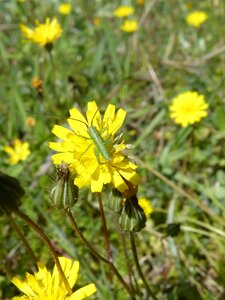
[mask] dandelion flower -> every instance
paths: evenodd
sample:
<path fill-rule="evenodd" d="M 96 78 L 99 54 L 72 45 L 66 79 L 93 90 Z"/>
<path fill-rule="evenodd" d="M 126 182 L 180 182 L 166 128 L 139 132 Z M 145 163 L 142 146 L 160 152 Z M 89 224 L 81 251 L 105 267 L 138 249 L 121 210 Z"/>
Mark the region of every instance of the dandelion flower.
<path fill-rule="evenodd" d="M 139 198 L 138 201 L 138 203 L 142 208 L 143 209 L 147 219 L 148 218 L 149 218 L 151 213 L 153 212 L 153 208 L 150 201 L 148 199 L 144 198 Z"/>
<path fill-rule="evenodd" d="M 205 100 L 204 96 L 192 91 L 188 91 L 188 92 L 183 93 L 174 98 L 172 103 L 169 108 L 170 112 L 170 117 L 175 120 L 174 121 L 175 123 L 183 125 L 181 126 L 186 128 L 189 124 L 193 124 L 200 121 L 203 118 L 207 116 L 207 111 L 208 105 L 205 101 Z"/>
<path fill-rule="evenodd" d="M 3 150 L 9 155 L 9 163 L 13 165 L 17 164 L 20 161 L 25 161 L 30 154 L 29 145 L 29 143 L 27 142 L 22 142 L 18 139 L 17 138 L 14 142 L 14 143 L 13 147 L 9 146 L 4 146 Z"/>
<path fill-rule="evenodd" d="M 75 300 L 79 300 L 84 299 L 90 296 L 96 292 L 95 284 L 90 284 L 83 287 L 75 291 L 72 295 L 68 295 L 68 293 L 61 279 L 58 269 L 54 266 L 52 275 L 43 264 L 39 263 L 38 266 L 38 271 L 33 274 L 26 273 L 26 279 L 22 280 L 15 276 L 12 280 L 13 284 L 22 291 L 26 295 L 22 296 L 17 296 L 12 299 L 15 300 Z M 75 284 L 77 280 L 79 269 L 79 262 L 74 260 L 74 263 L 71 259 L 64 257 L 59 257 L 59 260 L 66 277 L 71 288 L 72 289 Z"/>
<path fill-rule="evenodd" d="M 139 26 L 137 21 L 135 20 L 125 20 L 123 24 L 121 25 L 120 29 L 123 31 L 130 33 L 134 32 L 139 30 Z"/>
<path fill-rule="evenodd" d="M 121 18 L 128 17 L 128 16 L 133 14 L 134 12 L 134 7 L 130 6 L 120 6 L 115 10 L 113 11 L 115 12 L 113 12 L 116 17 Z"/>
<path fill-rule="evenodd" d="M 206 21 L 208 17 L 206 13 L 202 11 L 193 11 L 195 12 L 191 12 L 186 18 L 186 21 L 188 24 L 197 28 L 198 27 Z"/>
<path fill-rule="evenodd" d="M 92 192 L 101 192 L 104 185 L 112 183 L 116 189 L 123 192 L 129 188 L 126 182 L 130 182 L 136 186 L 139 181 L 139 177 L 135 171 L 137 166 L 129 161 L 128 157 L 122 152 L 127 148 L 120 136 L 115 137 L 116 133 L 122 125 L 126 115 L 125 110 L 119 109 L 116 113 L 114 105 L 109 104 L 103 118 L 101 116 L 95 101 L 88 103 L 86 118 L 80 113 L 78 109 L 74 108 L 70 109 L 70 116 L 67 120 L 72 130 L 67 129 L 61 126 L 55 125 L 52 132 L 63 141 L 60 143 L 49 142 L 49 147 L 54 150 L 60 152 L 52 156 L 53 163 L 58 165 L 64 162 L 68 165 L 71 173 L 75 175 L 74 183 L 80 188 L 90 184 Z"/>
<path fill-rule="evenodd" d="M 20 28 L 24 36 L 29 40 L 34 43 L 36 43 L 43 47 L 47 47 L 52 45 L 57 39 L 59 39 L 62 33 L 62 29 L 56 18 L 54 18 L 51 22 L 49 18 L 47 18 L 45 22 L 46 23 L 41 23 L 37 22 L 37 26 L 33 29 L 31 29 L 28 27 L 22 24 L 20 24 Z"/>
<path fill-rule="evenodd" d="M 67 15 L 70 14 L 70 13 L 72 9 L 72 7 L 70 3 L 63 3 L 59 5 L 58 9 L 59 13 L 63 15 Z"/>

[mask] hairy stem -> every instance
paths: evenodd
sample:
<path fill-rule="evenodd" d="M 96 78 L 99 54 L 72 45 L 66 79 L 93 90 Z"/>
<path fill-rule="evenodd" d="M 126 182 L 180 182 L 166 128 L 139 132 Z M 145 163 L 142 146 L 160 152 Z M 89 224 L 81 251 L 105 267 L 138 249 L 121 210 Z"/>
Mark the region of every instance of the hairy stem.
<path fill-rule="evenodd" d="M 136 244 L 135 243 L 134 235 L 131 231 L 130 234 L 131 248 L 132 250 L 135 262 L 139 275 L 141 278 L 146 288 L 149 297 L 150 295 L 154 300 L 158 300 L 157 298 L 152 291 L 149 286 L 147 282 L 140 266 L 137 254 Z"/>
<path fill-rule="evenodd" d="M 58 271 L 63 282 L 69 295 L 73 294 L 72 293 L 72 290 L 64 273 L 61 266 L 56 252 L 50 240 L 47 235 L 43 232 L 42 228 L 38 225 L 36 223 L 20 210 L 19 209 L 14 212 L 14 213 L 23 220 L 26 224 L 34 229 L 45 243 L 49 249 L 54 259 L 56 267 L 57 267 Z"/>
<path fill-rule="evenodd" d="M 112 256 L 111 248 L 110 245 L 109 234 L 107 228 L 105 216 L 104 209 L 103 209 L 101 193 L 97 193 L 98 197 L 99 206 L 102 220 L 103 226 L 103 231 L 106 244 L 106 247 L 108 260 L 112 262 L 113 261 Z"/>
<path fill-rule="evenodd" d="M 12 225 L 12 226 L 15 230 L 19 237 L 23 243 L 27 251 L 31 257 L 32 260 L 37 271 L 37 263 L 38 261 L 33 251 L 24 234 L 15 221 L 13 215 L 9 214 L 8 216 Z"/>
<path fill-rule="evenodd" d="M 111 261 L 104 257 L 100 254 L 97 251 L 86 239 L 80 230 L 76 222 L 76 221 L 71 212 L 70 209 L 64 209 L 63 211 L 67 216 L 75 233 L 77 234 L 83 243 L 94 256 L 106 264 L 109 265 L 110 268 L 114 274 L 118 279 L 124 287 L 129 294 L 130 295 L 130 299 L 135 300 L 135 296 L 134 296 L 133 292 L 129 286 L 124 280 L 120 274 L 117 269 Z"/>

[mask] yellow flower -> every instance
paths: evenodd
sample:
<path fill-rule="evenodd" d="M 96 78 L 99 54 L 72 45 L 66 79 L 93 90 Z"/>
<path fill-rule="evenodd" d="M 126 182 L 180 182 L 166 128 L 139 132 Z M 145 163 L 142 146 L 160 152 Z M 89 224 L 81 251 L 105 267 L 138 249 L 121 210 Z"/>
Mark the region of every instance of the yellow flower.
<path fill-rule="evenodd" d="M 186 21 L 188 24 L 197 28 L 198 27 L 207 20 L 208 17 L 206 13 L 202 11 L 195 11 L 191 13 L 186 17 Z"/>
<path fill-rule="evenodd" d="M 208 105 L 205 101 L 205 100 L 204 96 L 192 91 L 188 91 L 188 92 L 183 93 L 174 98 L 172 103 L 169 108 L 170 110 L 170 115 L 173 120 L 174 118 L 174 122 L 183 126 L 181 127 L 186 127 L 190 124 L 192 124 L 196 122 L 198 122 L 203 118 L 207 116 L 207 111 Z"/>
<path fill-rule="evenodd" d="M 38 22 L 36 27 L 34 29 L 30 29 L 30 28 L 22 24 L 20 24 L 20 28 L 25 37 L 29 40 L 34 43 L 36 43 L 43 47 L 46 47 L 51 44 L 58 39 L 59 39 L 62 33 L 62 29 L 56 18 L 54 18 L 51 22 L 49 18 L 47 18 L 45 22 L 46 23 L 40 23 Z"/>
<path fill-rule="evenodd" d="M 68 165 L 71 173 L 75 175 L 74 183 L 80 188 L 86 185 L 91 185 L 91 192 L 101 192 L 104 185 L 112 183 L 118 190 L 122 192 L 128 189 L 126 181 L 131 183 L 137 185 L 139 181 L 139 177 L 135 171 L 137 166 L 131 163 L 123 152 L 127 148 L 123 141 L 121 141 L 121 135 L 116 137 L 115 135 L 125 119 L 126 113 L 123 109 L 119 109 L 115 114 L 115 105 L 108 104 L 103 120 L 95 101 L 88 102 L 86 118 L 80 113 L 78 109 L 74 108 L 70 109 L 70 116 L 67 120 L 73 131 L 60 126 L 55 125 L 52 132 L 63 141 L 60 143 L 49 143 L 49 147 L 54 150 L 60 152 L 52 156 L 53 163 L 58 165 L 64 162 Z"/>
<path fill-rule="evenodd" d="M 60 14 L 67 15 L 71 12 L 72 7 L 70 3 L 63 3 L 59 5 L 58 10 Z"/>
<path fill-rule="evenodd" d="M 3 148 L 6 153 L 9 154 L 9 160 L 10 164 L 14 165 L 18 163 L 19 161 L 23 161 L 26 160 L 30 153 L 29 147 L 29 143 L 27 142 L 22 142 L 18 139 L 17 138 L 14 142 L 14 147 L 8 146 L 4 146 L 4 148 Z"/>
<path fill-rule="evenodd" d="M 134 7 L 130 6 L 120 6 L 115 10 L 113 11 L 115 12 L 113 12 L 115 16 L 119 18 L 123 18 L 133 14 L 134 12 Z"/>
<path fill-rule="evenodd" d="M 95 284 L 90 284 L 83 287 L 75 291 L 72 295 L 68 295 L 68 293 L 61 279 L 57 268 L 54 266 L 52 275 L 43 264 L 39 263 L 38 266 L 38 272 L 34 273 L 34 275 L 26 273 L 26 278 L 24 281 L 15 276 L 12 281 L 16 287 L 20 289 L 25 295 L 23 296 L 17 296 L 12 299 L 14 300 L 80 300 L 88 297 L 95 293 L 96 289 Z M 77 280 L 79 269 L 79 262 L 74 260 L 74 263 L 71 259 L 64 257 L 59 257 L 60 263 L 70 286 L 71 290 L 75 284 Z"/>
<path fill-rule="evenodd" d="M 120 28 L 121 30 L 129 33 L 134 32 L 139 30 L 139 26 L 137 21 L 135 20 L 125 20 L 123 24 L 122 24 Z"/>
<path fill-rule="evenodd" d="M 148 218 L 149 218 L 151 213 L 153 212 L 153 208 L 150 201 L 145 198 L 139 198 L 138 201 L 138 203 L 142 208 L 143 209 L 147 219 Z"/>

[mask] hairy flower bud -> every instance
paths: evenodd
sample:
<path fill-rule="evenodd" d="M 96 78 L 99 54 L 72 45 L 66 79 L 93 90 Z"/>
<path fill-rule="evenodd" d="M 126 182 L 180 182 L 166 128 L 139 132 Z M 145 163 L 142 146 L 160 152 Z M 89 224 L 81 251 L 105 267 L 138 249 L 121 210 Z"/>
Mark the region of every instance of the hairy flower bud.
<path fill-rule="evenodd" d="M 0 195 L 1 193 L 0 200 L 0 214 L 4 214 L 5 213 L 9 214 L 14 211 L 17 210 L 21 203 L 21 199 L 24 194 L 24 191 L 20 184 L 20 182 L 15 178 L 0 172 Z"/>
<path fill-rule="evenodd" d="M 75 184 L 74 186 L 74 181 L 71 177 L 70 172 L 66 164 L 62 162 L 62 164 L 57 166 L 57 174 L 56 179 L 52 188 L 51 189 L 50 194 L 50 198 L 54 206 L 61 209 L 64 208 L 69 208 L 71 207 L 77 202 L 78 198 L 78 188 Z"/>
<path fill-rule="evenodd" d="M 110 192 L 109 199 L 109 205 L 112 210 L 117 213 L 121 211 L 122 207 L 122 203 L 123 195 L 122 193 L 115 189 L 114 189 Z"/>
<path fill-rule="evenodd" d="M 123 204 L 122 209 L 120 214 L 119 223 L 121 226 L 125 231 L 136 232 L 140 231 L 141 229 L 145 227 L 146 221 L 146 216 L 143 209 L 142 208 L 138 203 L 138 199 L 137 199 L 136 195 L 134 195 L 129 198 L 125 199 Z"/>

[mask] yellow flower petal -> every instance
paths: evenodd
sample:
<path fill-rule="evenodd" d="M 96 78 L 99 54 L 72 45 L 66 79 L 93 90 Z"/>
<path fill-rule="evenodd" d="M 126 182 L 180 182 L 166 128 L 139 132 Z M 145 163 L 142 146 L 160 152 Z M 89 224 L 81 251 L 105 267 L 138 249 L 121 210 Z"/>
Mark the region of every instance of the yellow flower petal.
<path fill-rule="evenodd" d="M 66 130 L 66 134 L 61 130 L 53 130 L 54 133 L 62 138 L 66 141 L 57 146 L 56 143 L 49 143 L 50 148 L 62 153 L 55 154 L 52 158 L 54 164 L 60 164 L 62 161 L 68 164 L 70 171 L 75 177 L 74 183 L 80 188 L 86 185 L 90 185 L 92 192 L 101 192 L 104 185 L 112 183 L 117 188 L 121 191 L 125 191 L 128 187 L 124 180 L 130 181 L 133 184 L 138 184 L 139 178 L 135 171 L 137 166 L 131 163 L 123 153 L 126 147 L 123 141 L 118 137 L 114 138 L 114 135 L 121 126 L 125 118 L 126 114 L 125 110 L 120 109 L 116 112 L 115 106 L 110 104 L 107 108 L 103 120 L 95 101 L 89 101 L 86 115 L 88 120 L 75 108 L 70 110 L 71 117 L 67 120 L 73 131 Z"/>
<path fill-rule="evenodd" d="M 198 122 L 208 114 L 206 110 L 208 108 L 208 104 L 206 103 L 203 95 L 200 95 L 196 92 L 189 91 L 179 95 L 173 99 L 172 103 L 169 108 L 170 112 L 170 117 L 175 120 L 173 121 L 178 124 L 179 124 L 183 127 L 185 127 L 191 124 Z"/>
<path fill-rule="evenodd" d="M 3 149 L 9 156 L 9 163 L 13 165 L 16 164 L 21 161 L 25 161 L 30 154 L 29 145 L 30 144 L 26 142 L 22 142 L 18 139 L 15 139 L 13 143 L 13 147 L 8 146 L 4 146 Z"/>
<path fill-rule="evenodd" d="M 74 300 L 83 299 L 91 295 L 96 292 L 96 288 L 94 284 L 90 284 L 79 289 L 70 295 L 68 293 L 57 269 L 55 265 L 52 275 L 43 264 L 39 263 L 38 266 L 38 271 L 33 274 L 26 273 L 26 277 L 23 281 L 15 277 L 11 281 L 26 295 L 22 296 L 14 297 L 13 300 L 18 300 L 22 299 L 31 300 L 67 300 L 65 299 Z M 71 259 L 64 257 L 60 257 L 59 260 L 63 271 L 66 277 L 71 288 L 72 289 L 76 282 L 78 276 L 79 266 L 79 262 L 74 260 L 74 263 Z"/>
<path fill-rule="evenodd" d="M 202 11 L 193 11 L 195 12 L 191 12 L 186 18 L 186 20 L 187 24 L 188 24 L 197 28 L 198 27 L 206 21 L 208 17 L 206 13 Z"/>
<path fill-rule="evenodd" d="M 69 297 L 69 300 L 81 300 L 94 294 L 97 290 L 95 284 L 91 284 L 87 285 L 81 288 L 74 293 L 73 294 L 73 295 Z"/>
<path fill-rule="evenodd" d="M 92 102 L 88 102 L 88 104 L 87 113 L 86 113 L 89 126 L 94 126 L 99 130 L 101 130 L 101 127 L 100 129 L 99 124 L 101 124 L 101 116 L 99 110 L 95 101 L 90 101 Z"/>
<path fill-rule="evenodd" d="M 46 19 L 45 23 L 40 23 L 38 22 L 36 27 L 33 29 L 31 29 L 23 24 L 20 24 L 20 27 L 21 31 L 25 37 L 29 40 L 34 43 L 36 43 L 43 47 L 54 42 L 58 39 L 59 39 L 62 33 L 62 29 L 56 18 L 54 18 L 51 22 L 49 18 L 46 18 Z"/>
<path fill-rule="evenodd" d="M 130 6 L 127 6 L 123 5 L 125 6 L 120 6 L 113 12 L 116 17 L 121 18 L 128 17 L 128 16 L 133 14 L 134 12 L 134 7 Z"/>

